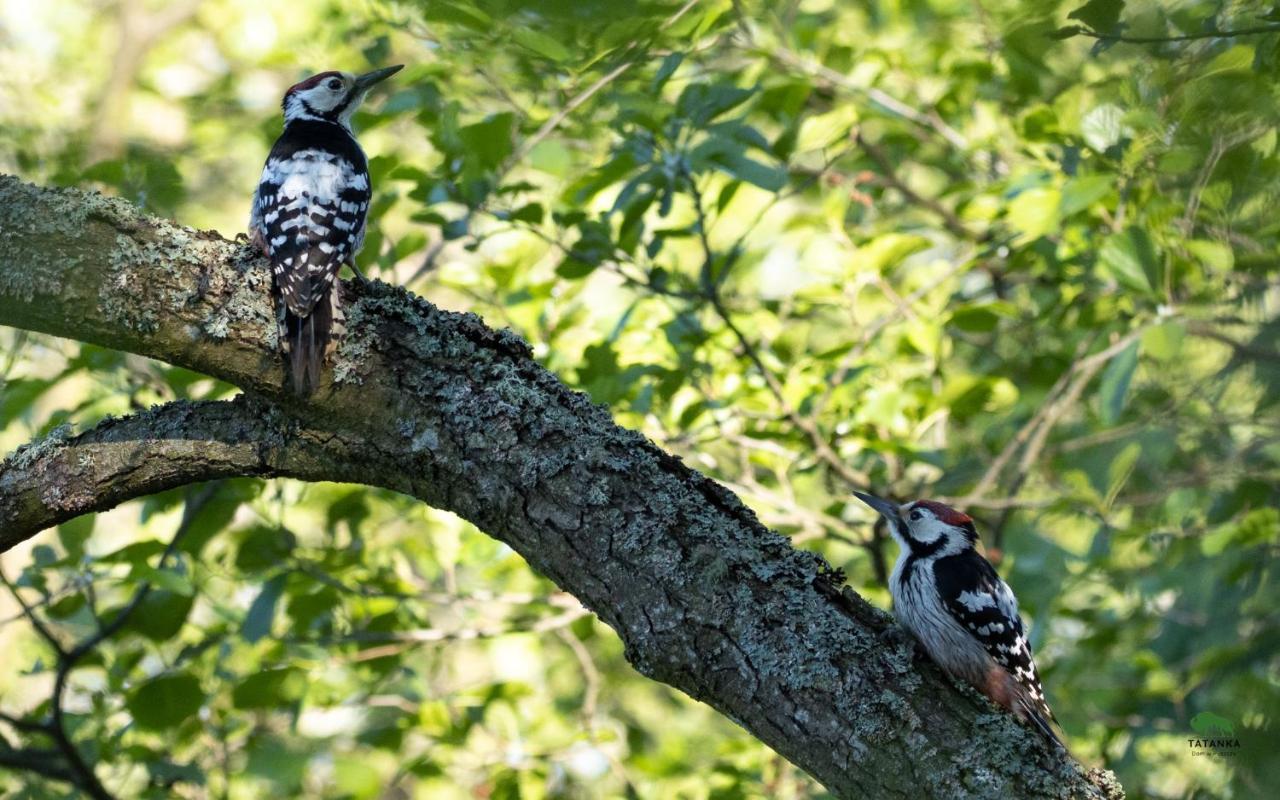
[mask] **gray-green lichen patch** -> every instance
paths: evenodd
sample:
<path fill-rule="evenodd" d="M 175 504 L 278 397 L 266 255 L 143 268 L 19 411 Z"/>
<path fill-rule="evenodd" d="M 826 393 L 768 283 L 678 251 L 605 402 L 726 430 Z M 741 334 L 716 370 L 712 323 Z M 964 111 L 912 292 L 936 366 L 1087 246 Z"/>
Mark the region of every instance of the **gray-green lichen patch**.
<path fill-rule="evenodd" d="M 39 237 L 75 237 L 81 233 L 88 217 L 97 209 L 110 204 L 108 198 L 71 189 L 48 189 L 25 183 L 14 176 L 0 174 L 0 233 Z"/>
<path fill-rule="evenodd" d="M 85 204 L 79 200 L 82 193 L 39 188 L 22 182 L 12 176 L 0 176 L 0 295 L 28 303 L 38 296 L 54 296 L 60 294 L 63 286 L 62 274 L 75 267 L 79 257 L 60 246 L 82 233 L 87 215 Z"/>
<path fill-rule="evenodd" d="M 0 269 L 0 297 L 5 297 L 24 303 L 30 303 L 38 297 L 51 297 L 61 294 L 63 286 L 59 271 L 45 268 L 42 263 L 47 264 L 43 254 L 38 253 L 36 248 L 29 248 L 6 241 L 6 234 L 0 231 L 0 256 L 6 264 L 27 264 L 29 269 Z M 74 263 L 63 262 L 65 267 L 73 267 Z"/>
<path fill-rule="evenodd" d="M 229 260 L 226 247 L 207 247 L 209 254 L 201 259 L 201 270 L 210 270 L 205 300 L 208 308 L 200 326 L 206 335 L 216 339 L 225 339 L 238 329 L 247 336 L 264 342 L 267 347 L 274 350 L 278 347 L 278 331 L 277 312 L 271 299 L 267 264 L 259 258 L 242 259 L 246 253 L 235 254 Z M 234 261 L 230 266 L 220 266 L 228 260 Z"/>
<path fill-rule="evenodd" d="M 380 327 L 378 323 L 379 315 L 367 297 L 362 297 L 344 307 L 345 330 L 339 341 L 333 357 L 333 378 L 335 383 L 358 385 L 363 383 L 365 375 L 370 367 L 370 360 L 378 348 L 376 339 Z"/>
<path fill-rule="evenodd" d="M 11 471 L 17 472 L 29 469 L 36 463 L 61 449 L 72 436 L 72 427 L 65 423 L 54 428 L 41 438 L 32 442 L 25 444 L 0 463 L 0 477 Z"/>

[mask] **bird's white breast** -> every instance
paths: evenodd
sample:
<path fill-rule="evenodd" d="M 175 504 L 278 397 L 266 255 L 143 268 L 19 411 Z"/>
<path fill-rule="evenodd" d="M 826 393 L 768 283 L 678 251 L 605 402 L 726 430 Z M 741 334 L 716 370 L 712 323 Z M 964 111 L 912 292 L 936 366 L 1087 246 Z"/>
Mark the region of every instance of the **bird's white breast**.
<path fill-rule="evenodd" d="M 980 685 L 993 661 L 980 642 L 964 629 L 941 603 L 933 573 L 933 562 L 928 559 L 917 559 L 912 566 L 910 574 L 905 582 L 900 580 L 910 554 L 904 553 L 899 557 L 890 579 L 890 586 L 895 618 L 919 640 L 930 657 L 945 670 L 972 683 Z"/>

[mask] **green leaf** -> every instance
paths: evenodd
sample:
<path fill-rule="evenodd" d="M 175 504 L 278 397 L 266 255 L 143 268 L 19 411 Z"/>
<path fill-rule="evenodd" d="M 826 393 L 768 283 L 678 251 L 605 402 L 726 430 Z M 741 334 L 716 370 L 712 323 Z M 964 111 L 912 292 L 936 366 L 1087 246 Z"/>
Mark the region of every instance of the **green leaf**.
<path fill-rule="evenodd" d="M 163 552 L 167 546 L 153 538 L 139 542 L 134 542 L 104 556 L 99 557 L 99 561 L 110 563 L 120 563 L 143 564 L 150 558 Z"/>
<path fill-rule="evenodd" d="M 1130 477 L 1142 451 L 1141 445 L 1137 442 L 1130 442 L 1113 458 L 1108 468 L 1109 485 L 1105 502 L 1105 506 L 1111 506 Z"/>
<path fill-rule="evenodd" d="M 334 784 L 342 795 L 360 800 L 378 797 L 385 783 L 383 775 L 365 760 L 350 756 L 334 758 Z"/>
<path fill-rule="evenodd" d="M 658 70 L 651 81 L 650 90 L 655 93 L 659 91 L 666 83 L 683 61 L 684 56 L 683 52 L 676 51 L 665 56 Z"/>
<path fill-rule="evenodd" d="M 1069 19 L 1079 20 L 1094 30 L 1101 33 L 1110 33 L 1117 25 L 1124 7 L 1124 0 L 1090 0 L 1086 4 L 1067 15 Z"/>
<path fill-rule="evenodd" d="M 77 593 L 66 596 L 47 606 L 47 614 L 51 617 L 57 619 L 65 619 L 73 615 L 85 606 L 85 598 L 83 594 Z"/>
<path fill-rule="evenodd" d="M 854 256 L 854 265 L 858 270 L 873 271 L 883 273 L 896 266 L 909 256 L 925 249 L 932 244 L 927 238 L 917 235 L 889 233 L 877 237 L 859 247 Z"/>
<path fill-rule="evenodd" d="M 539 203 L 529 203 L 512 212 L 510 218 L 515 221 L 521 221 L 536 225 L 541 224 L 544 218 L 544 211 L 543 206 Z"/>
<path fill-rule="evenodd" d="M 67 554 L 74 559 L 78 559 L 84 555 L 84 545 L 93 532 L 96 515 L 87 514 L 69 521 L 58 526 L 57 533 L 59 540 Z"/>
<path fill-rule="evenodd" d="M 566 279 L 575 280 L 583 278 L 591 274 L 599 264 L 574 258 L 571 256 L 566 256 L 555 269 L 556 274 Z"/>
<path fill-rule="evenodd" d="M 512 36 L 518 44 L 538 54 L 555 61 L 565 61 L 571 57 L 571 53 L 557 40 L 545 34 L 526 27 L 517 27 Z"/>
<path fill-rule="evenodd" d="M 1105 272 L 1123 286 L 1149 295 L 1152 291 L 1152 282 L 1149 276 L 1156 271 L 1155 256 L 1150 240 L 1145 230 L 1134 226 L 1125 231 L 1111 235 L 1104 243 L 1099 253 L 1099 264 Z"/>
<path fill-rule="evenodd" d="M 240 544 L 236 557 L 236 567 L 241 570 L 250 572 L 259 571 L 273 567 L 289 557 L 297 544 L 296 536 L 286 529 L 267 526 L 256 526 L 250 529 Z"/>
<path fill-rule="evenodd" d="M 275 737 L 253 736 L 249 739 L 247 763 L 244 768 L 247 774 L 268 780 L 284 792 L 284 796 L 299 796 L 294 790 L 301 782 L 306 773 L 306 768 L 310 755 L 304 750 L 293 749 L 297 746 Z"/>
<path fill-rule="evenodd" d="M 491 115 L 491 116 L 480 122 L 465 126 L 459 129 L 458 134 L 469 156 L 482 166 L 489 168 L 496 168 L 511 154 L 513 146 L 512 136 L 515 120 L 514 114 L 506 112 Z"/>
<path fill-rule="evenodd" d="M 1170 321 L 1148 328 L 1143 334 L 1141 338 L 1142 351 L 1147 355 L 1158 360 L 1166 360 L 1173 359 L 1181 353 L 1183 343 L 1186 333 L 1186 327 L 1182 322 Z"/>
<path fill-rule="evenodd" d="M 303 695 L 305 688 L 305 674 L 295 666 L 262 671 L 248 677 L 236 686 L 231 695 L 235 708 L 248 709 L 268 708 L 291 704 Z"/>
<path fill-rule="evenodd" d="M 1124 112 L 1119 106 L 1108 103 L 1093 108 L 1081 121 L 1081 135 L 1090 148 L 1097 152 L 1101 153 L 1118 144 L 1125 138 L 1132 136 L 1133 130 L 1124 123 Z"/>
<path fill-rule="evenodd" d="M 459 24 L 481 31 L 491 31 L 494 25 L 493 18 L 470 2 L 440 2 L 440 0 L 434 0 L 420 6 L 424 19 Z"/>
<path fill-rule="evenodd" d="M 1058 214 L 1061 204 L 1061 196 L 1058 189 L 1049 187 L 1032 187 L 1021 192 L 1010 202 L 1006 215 L 1006 220 L 1011 228 L 1020 233 L 1025 240 L 1033 240 L 1056 231 L 1059 226 Z"/>
<path fill-rule="evenodd" d="M 146 581 L 157 587 L 164 589 L 181 596 L 190 596 L 194 594 L 195 588 L 188 577 L 172 569 L 157 570 L 145 564 L 140 563 L 134 565 L 130 573 L 130 579 L 136 582 Z"/>
<path fill-rule="evenodd" d="M 712 159 L 722 169 L 730 175 L 769 191 L 776 192 L 783 188 L 787 181 L 787 172 L 780 167 L 767 165 L 739 153 L 724 153 Z"/>
<path fill-rule="evenodd" d="M 158 730 L 176 727 L 196 713 L 204 702 L 205 696 L 197 679 L 191 675 L 182 673 L 158 677 L 144 684 L 129 694 L 126 705 L 136 724 L 141 728 Z"/>
<path fill-rule="evenodd" d="M 689 85 L 682 93 L 677 102 L 677 112 L 689 119 L 696 126 L 702 126 L 728 111 L 743 103 L 753 95 L 753 91 L 726 84 L 717 84 L 709 85 L 698 82 Z"/>
<path fill-rule="evenodd" d="M 795 149 L 799 153 L 821 149 L 847 138 L 852 127 L 858 119 L 856 106 L 847 102 L 827 113 L 806 118 L 800 127 Z"/>
<path fill-rule="evenodd" d="M 1106 426 L 1114 425 L 1119 418 L 1125 406 L 1129 387 L 1138 362 L 1139 343 L 1135 341 L 1113 358 L 1103 373 L 1099 389 L 1101 418 Z"/>
<path fill-rule="evenodd" d="M 1234 267 L 1234 252 L 1229 246 L 1221 242 L 1209 240 L 1193 240 L 1186 243 L 1187 248 L 1203 265 L 1216 272 L 1223 273 L 1229 273 Z"/>
<path fill-rule="evenodd" d="M 131 616 L 127 624 L 128 628 L 153 641 L 165 641 L 176 635 L 185 622 L 194 603 L 194 596 L 184 595 L 163 589 L 157 589 L 150 592 Z M 106 618 L 113 618 L 109 613 Z"/>
<path fill-rule="evenodd" d="M 242 628 L 242 637 L 249 643 L 255 643 L 270 633 L 271 626 L 275 616 L 276 608 L 286 582 L 286 576 L 282 574 L 273 577 L 265 583 L 247 612 Z"/>
<path fill-rule="evenodd" d="M 44 379 L 15 378 L 6 380 L 0 379 L 0 425 L 5 424 L 26 414 L 37 400 L 49 389 L 55 385 L 56 381 Z"/>
<path fill-rule="evenodd" d="M 994 303 L 976 304 L 957 308 L 952 314 L 950 323 L 963 331 L 977 333 L 986 333 L 995 330 L 1001 317 L 1014 316 L 1014 309 L 1010 304 L 995 302 Z"/>
<path fill-rule="evenodd" d="M 1091 175 L 1073 178 L 1067 181 L 1062 189 L 1058 214 L 1063 220 L 1086 209 L 1111 193 L 1115 179 L 1112 175 Z"/>

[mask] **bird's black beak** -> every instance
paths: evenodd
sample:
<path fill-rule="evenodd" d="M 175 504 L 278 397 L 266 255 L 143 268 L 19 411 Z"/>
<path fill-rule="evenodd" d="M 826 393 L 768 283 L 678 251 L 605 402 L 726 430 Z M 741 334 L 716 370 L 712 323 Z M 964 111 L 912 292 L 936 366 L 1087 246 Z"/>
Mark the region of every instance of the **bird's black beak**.
<path fill-rule="evenodd" d="M 355 82 L 356 87 L 359 92 L 365 92 L 374 85 L 389 77 L 402 69 L 404 65 L 396 65 L 364 73 L 356 77 Z"/>
<path fill-rule="evenodd" d="M 853 494 L 868 506 L 882 515 L 891 523 L 900 520 L 899 507 L 893 502 L 860 492 L 854 490 Z"/>

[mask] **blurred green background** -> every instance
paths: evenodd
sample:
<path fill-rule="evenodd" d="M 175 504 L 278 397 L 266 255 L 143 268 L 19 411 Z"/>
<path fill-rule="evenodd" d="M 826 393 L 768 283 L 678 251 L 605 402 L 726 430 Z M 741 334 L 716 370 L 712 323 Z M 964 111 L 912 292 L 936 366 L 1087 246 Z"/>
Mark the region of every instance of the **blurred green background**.
<path fill-rule="evenodd" d="M 0 169 L 37 183 L 98 188 L 194 227 L 241 233 L 286 86 L 316 71 L 407 64 L 355 118 L 375 179 L 364 272 L 519 332 L 554 373 L 742 496 L 767 523 L 847 570 L 852 587 L 887 609 L 886 573 L 897 553 L 849 489 L 948 500 L 975 515 L 990 555 L 1021 598 L 1048 694 L 1077 757 L 1115 770 L 1134 798 L 1280 797 L 1280 595 L 1273 578 L 1280 531 L 1280 323 L 1276 320 L 1280 34 L 1213 36 L 1145 46 L 1050 36 L 1065 24 L 1158 38 L 1276 24 L 1270 4 L 1222 2 L 1016 2 L 1012 0 L 389 2 L 0 0 Z M 632 672 L 616 637 L 510 551 L 459 520 L 393 494 L 347 486 L 240 480 L 149 498 L 44 534 L 0 558 L 10 579 L 62 636 L 86 637 L 145 580 L 161 581 L 138 615 L 75 670 L 65 704 L 74 737 L 120 797 L 531 798 L 823 798 L 823 789 L 713 711 Z M 0 453 L 67 422 L 76 428 L 176 397 L 227 397 L 234 388 L 157 362 L 72 342 L 0 328 Z M 0 593 L 0 711 L 47 712 L 52 660 L 8 593 Z M 1242 747 L 1230 757 L 1195 754 L 1191 717 L 1207 711 L 1231 721 Z M 6 798 L 65 798 L 65 784 L 10 772 L 0 776 Z M 156 556 L 186 510 L 189 524 L 174 570 L 156 572 Z M 0 723 L 0 742 L 44 748 L 49 742 Z"/>

